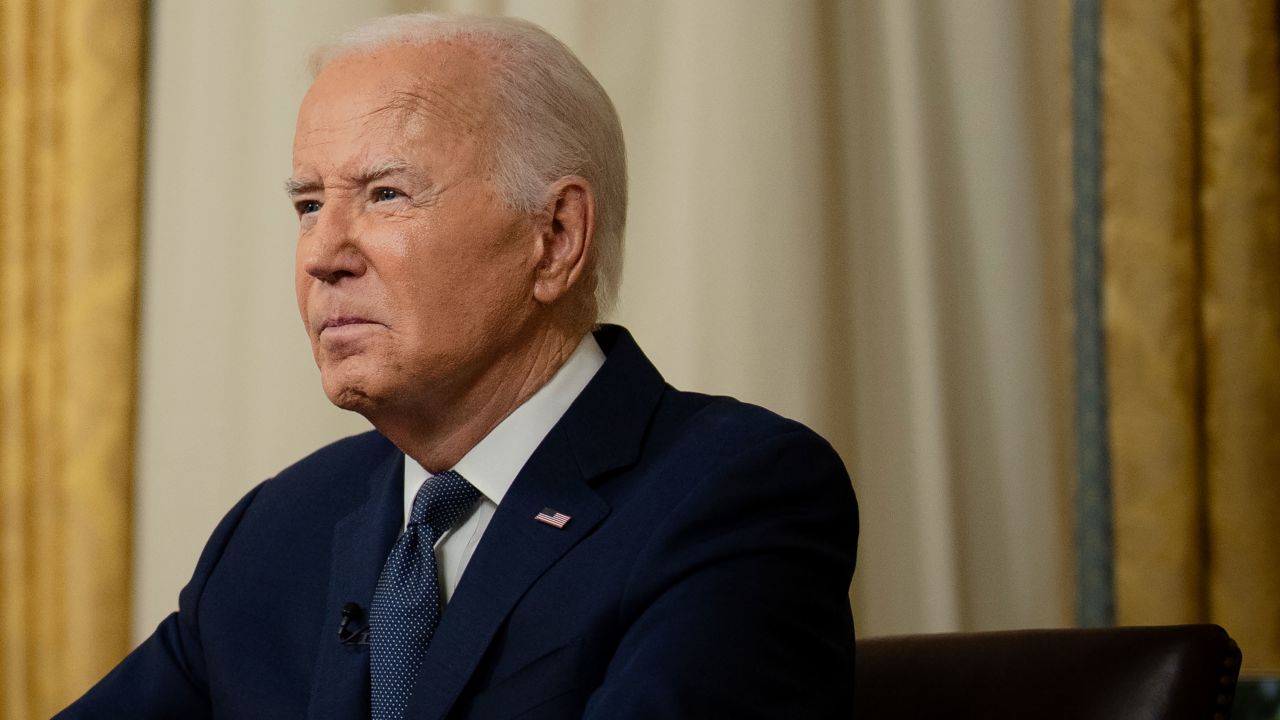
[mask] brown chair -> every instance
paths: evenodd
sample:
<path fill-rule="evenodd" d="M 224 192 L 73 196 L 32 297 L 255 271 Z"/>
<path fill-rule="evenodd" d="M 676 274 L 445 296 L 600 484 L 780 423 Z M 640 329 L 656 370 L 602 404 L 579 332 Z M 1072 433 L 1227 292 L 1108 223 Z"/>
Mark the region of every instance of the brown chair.
<path fill-rule="evenodd" d="M 888 718 L 939 718 L 1116 720 L 1205 720 L 1229 718 L 1241 657 L 1239 648 L 1223 628 L 1212 624 L 1183 626 L 1014 631 L 882 637 L 857 640 L 856 698 L 857 720 Z"/>

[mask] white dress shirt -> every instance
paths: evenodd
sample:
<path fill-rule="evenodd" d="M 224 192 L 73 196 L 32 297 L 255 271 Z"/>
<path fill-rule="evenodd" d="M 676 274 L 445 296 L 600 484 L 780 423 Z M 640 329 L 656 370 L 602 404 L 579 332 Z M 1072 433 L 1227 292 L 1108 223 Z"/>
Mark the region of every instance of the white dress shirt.
<path fill-rule="evenodd" d="M 589 332 L 567 361 L 548 382 L 496 426 L 452 468 L 481 492 L 483 496 L 474 509 L 463 521 L 441 536 L 435 546 L 442 604 L 451 597 L 494 512 L 517 475 L 534 451 L 603 364 L 605 355 Z M 401 531 L 406 527 L 415 495 L 431 474 L 406 454 L 403 479 L 404 515 Z"/>

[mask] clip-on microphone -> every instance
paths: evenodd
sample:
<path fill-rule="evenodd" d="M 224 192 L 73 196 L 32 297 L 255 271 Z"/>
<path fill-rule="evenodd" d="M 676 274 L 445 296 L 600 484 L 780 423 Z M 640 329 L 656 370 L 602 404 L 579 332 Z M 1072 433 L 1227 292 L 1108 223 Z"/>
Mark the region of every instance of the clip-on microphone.
<path fill-rule="evenodd" d="M 367 625 L 353 629 L 348 628 L 353 620 L 359 621 L 363 616 L 363 609 L 356 602 L 348 602 L 342 607 L 338 636 L 340 643 L 344 645 L 368 645 L 369 630 Z"/>

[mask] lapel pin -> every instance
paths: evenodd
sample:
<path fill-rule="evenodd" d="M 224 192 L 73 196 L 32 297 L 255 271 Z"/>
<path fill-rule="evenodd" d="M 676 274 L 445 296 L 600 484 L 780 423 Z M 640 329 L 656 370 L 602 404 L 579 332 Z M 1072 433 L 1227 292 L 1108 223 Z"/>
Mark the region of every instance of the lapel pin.
<path fill-rule="evenodd" d="M 549 508 L 545 508 L 533 517 L 536 520 L 550 526 L 561 529 L 570 521 L 571 517 Z"/>

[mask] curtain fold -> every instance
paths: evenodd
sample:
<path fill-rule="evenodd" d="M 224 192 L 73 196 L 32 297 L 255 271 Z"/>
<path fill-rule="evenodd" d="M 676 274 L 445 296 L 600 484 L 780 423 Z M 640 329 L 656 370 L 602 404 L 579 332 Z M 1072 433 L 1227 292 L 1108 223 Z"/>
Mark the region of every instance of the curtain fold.
<path fill-rule="evenodd" d="M 1134 0 L 1103 3 L 1104 145 L 1104 295 L 1113 467 L 1117 620 L 1122 624 L 1220 622 L 1241 642 L 1247 669 L 1280 668 L 1280 523 L 1280 291 L 1280 95 L 1276 3 L 1263 0 Z"/>
<path fill-rule="evenodd" d="M 1198 406 L 1200 370 L 1198 300 L 1198 256 L 1192 35 L 1194 14 L 1186 0 L 1145 0 L 1103 3 L 1104 297 L 1114 495 L 1117 622 L 1195 622 L 1204 617 L 1200 527 L 1202 459 Z"/>
<path fill-rule="evenodd" d="M 5 636 L 0 653 L 0 718 L 48 717 L 94 681 L 127 651 L 130 586 L 130 523 L 135 365 L 144 9 L 141 0 L 61 2 L 9 1 L 0 6 L 0 337 L 0 607 Z"/>
<path fill-rule="evenodd" d="M 1201 0 L 1197 7 L 1200 32 L 1202 155 L 1200 205 L 1203 218 L 1202 323 L 1204 339 L 1206 474 L 1208 586 L 1207 599 L 1210 615 L 1241 636 L 1248 668 L 1280 670 L 1280 452 L 1280 68 L 1278 6 L 1275 2 Z"/>

